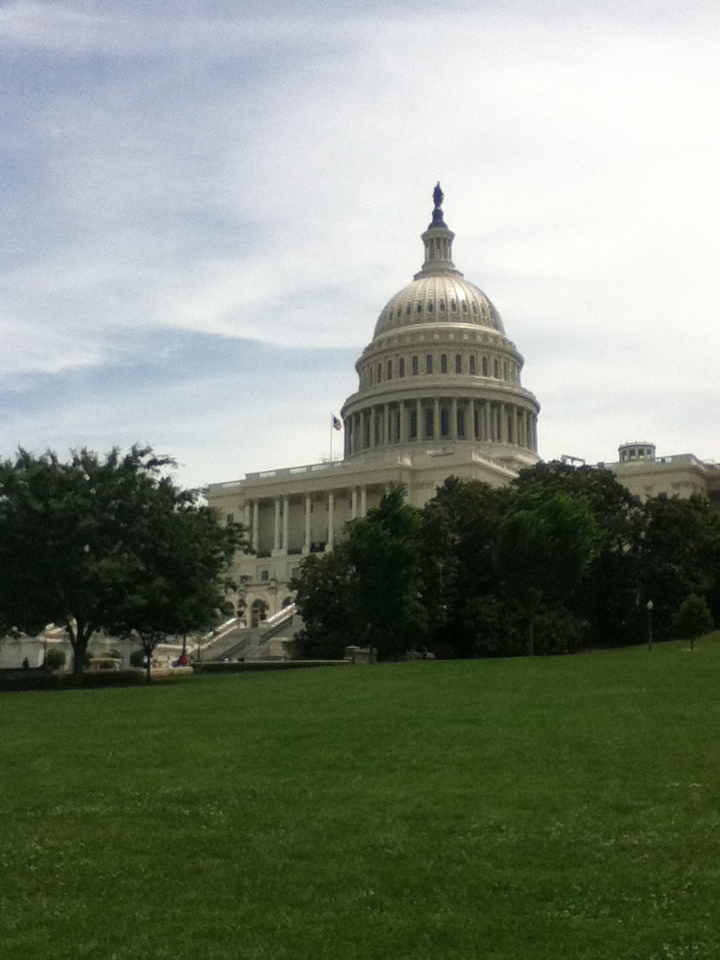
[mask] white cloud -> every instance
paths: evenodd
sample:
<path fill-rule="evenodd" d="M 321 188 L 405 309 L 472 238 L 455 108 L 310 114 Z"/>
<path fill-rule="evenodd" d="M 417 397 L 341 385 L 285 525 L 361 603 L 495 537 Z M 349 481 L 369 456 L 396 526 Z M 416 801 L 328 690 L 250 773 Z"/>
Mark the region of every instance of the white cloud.
<path fill-rule="evenodd" d="M 228 4 L 49 4 L 17 2 L 0 10 L 0 38 L 17 98 L 5 103 L 0 158 L 12 173 L 0 290 L 5 350 L 0 365 L 5 374 L 97 368 L 98 376 L 131 353 L 144 331 L 194 332 L 285 346 L 362 349 L 386 300 L 421 266 L 420 232 L 427 224 L 434 180 L 442 180 L 458 266 L 493 299 L 527 362 L 524 380 L 542 401 L 541 442 L 547 455 L 603 446 L 595 455 L 609 458 L 627 422 L 674 443 L 683 431 L 710 456 L 717 403 L 720 201 L 715 181 L 720 155 L 720 123 L 714 101 L 720 73 L 718 13 L 710 3 L 578 6 L 572 3 L 373 7 L 323 17 L 322 4 L 256 6 L 245 17 Z M 306 421 L 344 400 L 308 384 Z M 313 460 L 318 444 L 300 425 L 293 435 Z M 268 446 L 267 433 L 259 425 L 253 443 Z"/>

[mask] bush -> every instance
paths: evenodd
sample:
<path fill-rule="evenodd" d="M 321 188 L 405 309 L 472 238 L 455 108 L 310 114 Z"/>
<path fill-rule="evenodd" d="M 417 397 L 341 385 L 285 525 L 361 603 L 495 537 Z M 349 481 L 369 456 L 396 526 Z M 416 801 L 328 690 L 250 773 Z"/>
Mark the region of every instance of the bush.
<path fill-rule="evenodd" d="M 129 658 L 130 665 L 134 667 L 145 667 L 145 655 L 142 649 L 132 651 Z"/>
<path fill-rule="evenodd" d="M 689 640 L 693 648 L 695 639 L 711 631 L 713 627 L 712 617 L 705 598 L 691 593 L 683 602 L 673 618 L 673 628 L 679 639 Z"/>
<path fill-rule="evenodd" d="M 59 669 L 65 666 L 66 660 L 66 656 L 65 652 L 62 648 L 51 647 L 46 651 L 45 660 L 45 667 L 51 670 Z"/>

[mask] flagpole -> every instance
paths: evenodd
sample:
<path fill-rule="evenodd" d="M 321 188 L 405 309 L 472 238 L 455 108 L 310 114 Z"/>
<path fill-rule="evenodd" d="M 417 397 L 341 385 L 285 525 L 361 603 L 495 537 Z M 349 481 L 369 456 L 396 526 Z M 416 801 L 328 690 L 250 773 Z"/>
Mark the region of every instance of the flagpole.
<path fill-rule="evenodd" d="M 334 414 L 331 414 L 330 427 L 330 463 L 333 459 L 333 443 L 334 421 Z"/>

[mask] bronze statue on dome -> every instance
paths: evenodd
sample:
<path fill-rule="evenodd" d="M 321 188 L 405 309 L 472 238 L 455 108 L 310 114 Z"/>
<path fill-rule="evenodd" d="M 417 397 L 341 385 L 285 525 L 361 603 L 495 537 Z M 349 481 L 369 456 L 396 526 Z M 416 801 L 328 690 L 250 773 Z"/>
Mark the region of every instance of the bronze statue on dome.
<path fill-rule="evenodd" d="M 444 199 L 444 195 L 439 182 L 439 180 L 433 192 L 434 209 L 430 228 L 435 227 L 443 227 L 447 228 L 444 219 L 443 211 L 441 206 Z"/>

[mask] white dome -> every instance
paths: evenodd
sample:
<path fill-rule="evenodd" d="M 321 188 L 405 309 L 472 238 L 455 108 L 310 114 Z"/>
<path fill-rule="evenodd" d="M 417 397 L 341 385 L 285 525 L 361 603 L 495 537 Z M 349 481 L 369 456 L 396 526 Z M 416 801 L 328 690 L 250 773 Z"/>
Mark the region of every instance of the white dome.
<path fill-rule="evenodd" d="M 499 313 L 491 301 L 481 289 L 464 279 L 458 271 L 435 274 L 422 274 L 392 297 L 381 312 L 374 331 L 374 339 L 399 328 L 424 324 L 468 324 L 492 329 L 504 335 L 504 327 Z"/>

